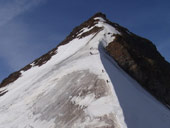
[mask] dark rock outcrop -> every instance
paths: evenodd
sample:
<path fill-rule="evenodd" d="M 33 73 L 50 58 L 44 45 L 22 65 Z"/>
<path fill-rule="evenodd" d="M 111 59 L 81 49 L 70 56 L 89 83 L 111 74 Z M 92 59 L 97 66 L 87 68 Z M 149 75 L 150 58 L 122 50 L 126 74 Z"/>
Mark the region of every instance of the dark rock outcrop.
<path fill-rule="evenodd" d="M 121 34 L 122 35 L 115 35 L 115 40 L 109 44 L 106 48 L 107 51 L 109 55 L 113 57 L 119 65 L 121 67 L 132 77 L 137 81 L 148 91 L 160 101 L 164 104 L 168 106 L 170 106 L 170 65 L 160 54 L 156 48 L 156 47 L 152 42 L 148 40 L 138 36 L 130 32 L 125 28 L 124 28 L 117 24 L 111 22 L 107 20 L 108 23 L 116 28 Z"/>

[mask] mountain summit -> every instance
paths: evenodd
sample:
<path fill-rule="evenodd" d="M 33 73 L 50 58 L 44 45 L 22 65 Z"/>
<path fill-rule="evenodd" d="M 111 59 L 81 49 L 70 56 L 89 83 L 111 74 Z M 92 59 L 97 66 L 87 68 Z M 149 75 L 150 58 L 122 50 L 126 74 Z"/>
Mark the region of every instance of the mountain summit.
<path fill-rule="evenodd" d="M 148 40 L 134 34 L 127 29 L 115 23 L 109 21 L 103 13 L 98 13 L 73 30 L 70 35 L 55 48 L 18 71 L 11 74 L 8 78 L 4 79 L 0 85 L 0 128 L 152 128 L 169 128 L 170 124 L 170 111 L 167 109 L 170 105 L 170 65 L 159 53 L 154 45 Z"/>

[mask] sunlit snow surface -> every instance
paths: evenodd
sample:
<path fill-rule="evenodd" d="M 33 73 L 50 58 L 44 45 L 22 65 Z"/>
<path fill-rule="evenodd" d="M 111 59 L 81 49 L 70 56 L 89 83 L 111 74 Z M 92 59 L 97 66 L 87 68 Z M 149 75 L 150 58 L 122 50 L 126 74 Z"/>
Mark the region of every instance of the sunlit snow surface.
<path fill-rule="evenodd" d="M 114 38 L 113 34 L 120 34 L 116 29 L 105 23 L 105 21 L 101 18 L 95 18 L 100 21 L 95 25 L 103 28 L 103 30 L 88 36 L 80 39 L 76 38 L 67 44 L 59 47 L 56 54 L 45 64 L 40 67 L 36 66 L 25 72 L 22 72 L 22 77 L 21 77 L 13 83 L 6 87 L 0 89 L 1 90 L 8 89 L 8 93 L 0 97 L 0 128 L 107 128 L 170 128 L 170 112 L 145 91 L 132 79 L 123 71 L 119 67 L 105 52 L 103 48 L 109 44 Z M 84 28 L 79 35 L 90 30 L 91 28 Z"/>

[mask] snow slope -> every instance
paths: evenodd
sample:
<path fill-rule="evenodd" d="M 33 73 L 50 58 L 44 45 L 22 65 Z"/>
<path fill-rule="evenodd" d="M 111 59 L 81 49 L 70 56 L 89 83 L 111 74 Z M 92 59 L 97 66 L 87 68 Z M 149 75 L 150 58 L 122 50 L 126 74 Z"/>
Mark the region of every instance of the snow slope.
<path fill-rule="evenodd" d="M 7 86 L 0 89 L 0 91 L 4 90 L 8 91 L 6 94 L 0 97 L 0 128 L 107 128 L 153 128 L 170 128 L 170 112 L 143 89 L 118 66 L 113 59 L 108 56 L 104 49 L 114 38 L 113 34 L 122 34 L 105 22 L 101 17 L 97 17 L 98 23 L 95 26 L 104 28 L 97 32 L 79 39 L 80 38 L 75 38 L 67 44 L 60 46 L 56 52 L 57 54 L 52 57 L 48 62 L 41 66 L 36 66 L 32 63 L 33 67 L 26 71 L 22 71 L 22 76 L 14 82 Z M 89 31 L 93 28 L 84 28 L 79 35 Z"/>

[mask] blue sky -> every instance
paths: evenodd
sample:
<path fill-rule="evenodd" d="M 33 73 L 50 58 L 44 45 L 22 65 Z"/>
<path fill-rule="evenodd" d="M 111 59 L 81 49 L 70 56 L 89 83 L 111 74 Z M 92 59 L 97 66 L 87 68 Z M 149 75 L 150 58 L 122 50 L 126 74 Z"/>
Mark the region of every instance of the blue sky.
<path fill-rule="evenodd" d="M 166 0 L 163 1 L 159 0 L 105 0 L 0 0 L 0 81 L 14 71 L 18 70 L 42 55 L 48 51 L 53 48 L 69 34 L 75 26 L 79 25 L 97 12 L 102 12 L 106 14 L 108 19 L 121 25 L 127 28 L 132 32 L 143 37 L 147 38 L 153 42 L 164 57 L 170 62 L 170 35 L 170 1 Z"/>

